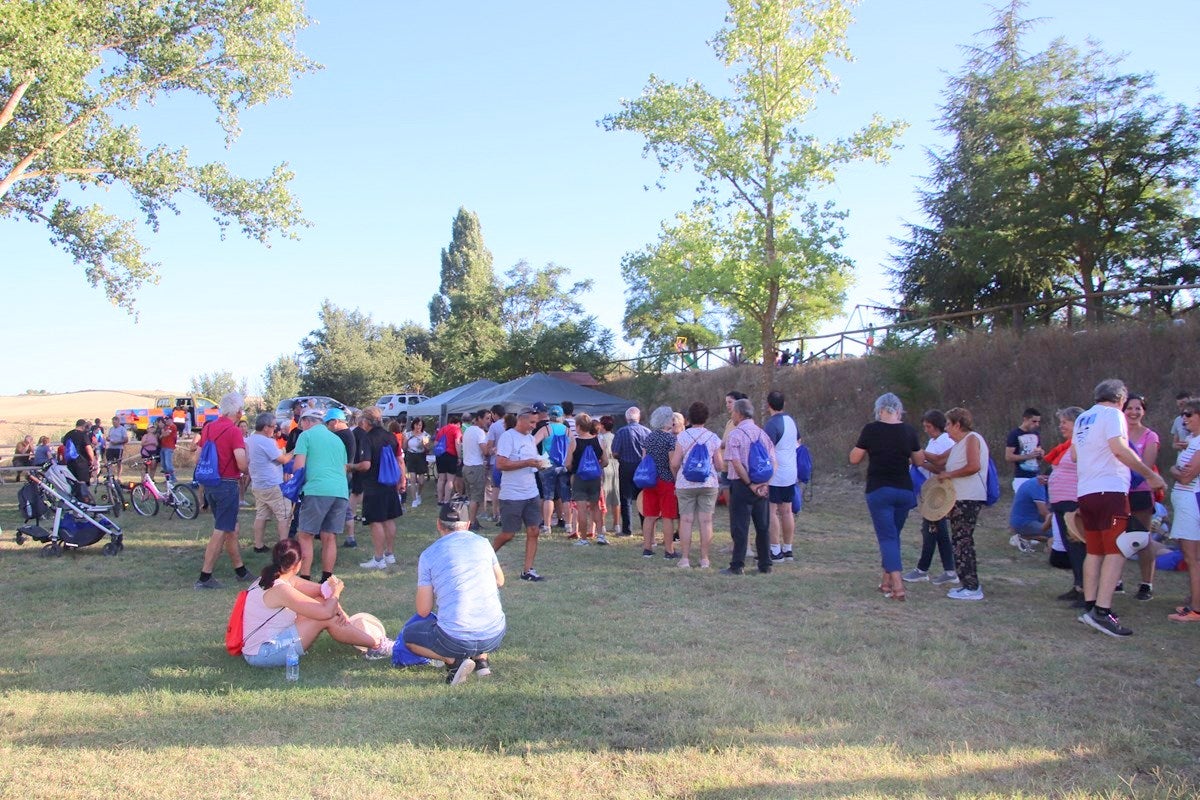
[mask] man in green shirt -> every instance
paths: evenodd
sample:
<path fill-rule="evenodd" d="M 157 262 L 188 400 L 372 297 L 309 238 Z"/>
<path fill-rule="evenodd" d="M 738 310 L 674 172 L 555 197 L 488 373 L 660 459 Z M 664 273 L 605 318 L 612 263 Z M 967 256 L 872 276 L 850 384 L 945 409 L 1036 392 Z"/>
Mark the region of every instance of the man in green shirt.
<path fill-rule="evenodd" d="M 300 576 L 309 579 L 313 557 L 313 537 L 320 535 L 322 547 L 322 583 L 332 574 L 337 557 L 337 536 L 344 526 L 349 495 L 347 479 L 348 462 L 346 448 L 341 438 L 322 424 L 323 412 L 310 408 L 302 414 L 300 422 L 302 431 L 296 442 L 294 464 L 296 469 L 305 468 L 305 479 L 298 523 L 298 538 L 302 553 Z"/>

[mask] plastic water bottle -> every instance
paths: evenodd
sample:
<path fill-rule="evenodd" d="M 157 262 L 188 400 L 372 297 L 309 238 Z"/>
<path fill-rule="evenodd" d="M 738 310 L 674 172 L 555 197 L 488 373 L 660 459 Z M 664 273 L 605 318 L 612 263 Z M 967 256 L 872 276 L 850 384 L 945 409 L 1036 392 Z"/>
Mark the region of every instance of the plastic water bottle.
<path fill-rule="evenodd" d="M 294 682 L 298 681 L 300 668 L 299 664 L 300 660 L 294 641 L 289 647 L 286 658 L 286 671 L 285 673 L 287 682 Z"/>

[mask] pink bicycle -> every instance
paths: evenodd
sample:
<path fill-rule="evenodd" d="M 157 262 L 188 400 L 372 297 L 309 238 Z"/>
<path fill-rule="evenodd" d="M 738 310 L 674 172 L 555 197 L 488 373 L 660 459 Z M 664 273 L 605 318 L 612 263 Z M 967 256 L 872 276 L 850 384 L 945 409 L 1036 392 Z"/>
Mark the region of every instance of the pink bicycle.
<path fill-rule="evenodd" d="M 199 504 L 197 495 L 193 488 L 185 484 L 176 483 L 170 475 L 166 476 L 166 490 L 161 492 L 149 475 L 148 468 L 152 462 L 145 461 L 146 468 L 140 483 L 133 486 L 130 497 L 135 511 L 142 516 L 157 516 L 160 503 L 172 510 L 172 514 L 186 520 L 195 520 L 199 515 Z"/>

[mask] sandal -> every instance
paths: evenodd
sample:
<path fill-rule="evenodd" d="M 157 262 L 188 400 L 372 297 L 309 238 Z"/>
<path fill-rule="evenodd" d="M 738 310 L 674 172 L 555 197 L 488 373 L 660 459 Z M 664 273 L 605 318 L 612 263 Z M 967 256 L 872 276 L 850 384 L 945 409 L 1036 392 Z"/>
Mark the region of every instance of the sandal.
<path fill-rule="evenodd" d="M 906 602 L 906 592 L 897 593 L 893 592 L 891 593 L 885 594 L 885 597 L 892 600 L 900 602 Z"/>

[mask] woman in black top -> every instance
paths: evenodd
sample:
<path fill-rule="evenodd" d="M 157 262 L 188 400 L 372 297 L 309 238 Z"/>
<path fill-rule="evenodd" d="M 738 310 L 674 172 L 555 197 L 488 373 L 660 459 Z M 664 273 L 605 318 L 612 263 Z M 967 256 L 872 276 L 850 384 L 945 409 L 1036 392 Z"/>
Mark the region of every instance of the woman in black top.
<path fill-rule="evenodd" d="M 906 597 L 901 575 L 900 533 L 909 511 L 915 504 L 909 465 L 921 465 L 922 453 L 916 430 L 902 421 L 903 407 L 898 397 L 891 393 L 885 393 L 875 400 L 875 421 L 865 426 L 849 456 L 850 464 L 856 465 L 869 458 L 866 488 L 866 500 L 880 548 L 882 567 L 880 589 L 886 597 L 901 601 Z"/>
<path fill-rule="evenodd" d="M 593 431 L 593 424 L 590 415 L 582 412 L 575 417 L 576 436 L 570 439 L 566 459 L 567 470 L 571 477 L 571 496 L 577 507 L 577 533 L 573 535 L 581 545 L 593 540 L 602 545 L 608 544 L 604 535 L 603 518 L 599 503 L 604 467 L 609 463 L 598 438 Z M 580 462 L 585 452 L 591 450 L 601 473 L 594 478 L 579 475 Z"/>

